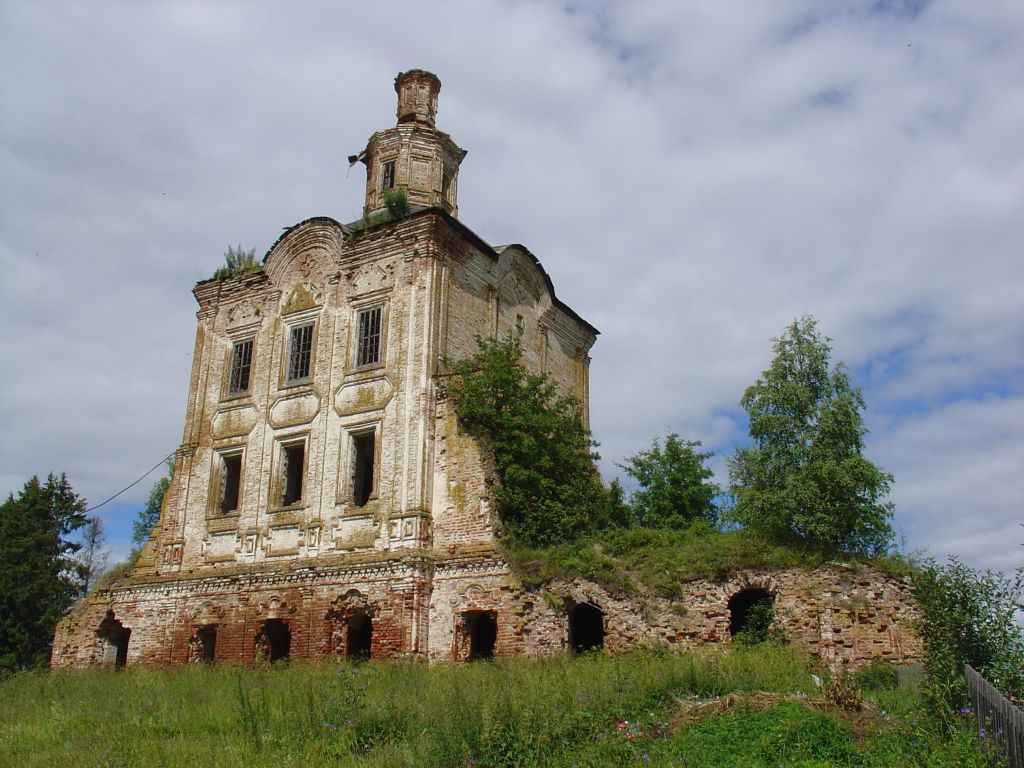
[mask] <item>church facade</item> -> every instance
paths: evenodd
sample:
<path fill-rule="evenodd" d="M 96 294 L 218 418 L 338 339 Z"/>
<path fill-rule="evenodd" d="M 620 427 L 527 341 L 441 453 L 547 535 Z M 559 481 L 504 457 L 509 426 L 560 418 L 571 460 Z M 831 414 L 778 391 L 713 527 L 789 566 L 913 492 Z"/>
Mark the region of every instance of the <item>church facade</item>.
<path fill-rule="evenodd" d="M 547 374 L 562 393 L 574 395 L 587 414 L 590 351 L 599 332 L 557 298 L 542 264 L 522 245 L 491 247 L 458 220 L 458 174 L 465 152 L 434 125 L 441 82 L 431 73 L 413 69 L 396 77 L 397 124 L 371 136 L 365 150 L 349 159 L 367 166 L 364 218 L 347 226 L 327 217 L 312 218 L 290 227 L 268 251 L 260 268 L 201 282 L 193 288 L 199 309 L 183 436 L 159 520 L 132 571 L 82 599 L 57 628 L 51 661 L 54 667 L 348 657 L 460 660 L 602 647 L 612 653 L 643 645 L 681 650 L 706 643 L 729 643 L 756 602 L 772 600 L 775 629 L 833 669 L 883 660 L 900 664 L 920 657 L 923 648 L 912 629 L 915 612 L 907 579 L 864 566 L 832 565 L 809 569 L 736 572 L 716 581 L 682 582 L 674 594 L 618 594 L 580 578 L 550 582 L 541 590 L 525 590 L 496 545 L 500 530 L 489 483 L 494 473 L 477 440 L 462 432 L 446 394 L 446 361 L 475 354 L 478 337 L 519 335 L 527 369 Z"/>
<path fill-rule="evenodd" d="M 335 655 L 445 659 L 523 652 L 529 643 L 515 628 L 508 599 L 507 567 L 495 553 L 496 515 L 488 489 L 486 460 L 473 439 L 461 433 L 444 391 L 444 361 L 474 354 L 477 336 L 520 335 L 526 367 L 547 376 L 587 408 L 589 353 L 598 331 L 557 298 L 540 262 L 523 246 L 490 247 L 457 219 L 457 176 L 465 152 L 434 125 L 440 81 L 431 73 L 413 69 L 396 77 L 397 125 L 372 135 L 364 151 L 351 159 L 367 165 L 364 219 L 347 226 L 327 217 L 311 218 L 288 229 L 266 254 L 260 271 L 200 282 L 194 289 L 199 311 L 184 431 L 158 524 L 129 576 L 92 595 L 59 626 L 55 642 L 53 666 L 152 663 Z M 397 197 L 401 212 L 387 213 Z"/>

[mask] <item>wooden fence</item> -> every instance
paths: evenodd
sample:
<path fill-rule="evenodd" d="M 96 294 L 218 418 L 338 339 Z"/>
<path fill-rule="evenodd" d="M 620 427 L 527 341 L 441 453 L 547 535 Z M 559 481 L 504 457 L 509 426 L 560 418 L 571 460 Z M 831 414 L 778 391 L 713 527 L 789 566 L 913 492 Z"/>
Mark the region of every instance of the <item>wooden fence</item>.
<path fill-rule="evenodd" d="M 990 764 L 994 766 L 1006 766 L 1010 768 L 1024 768 L 1024 713 L 1010 702 L 979 673 L 968 665 L 964 665 L 964 674 L 979 732 L 979 737 L 989 748 L 985 750 L 990 756 Z"/>

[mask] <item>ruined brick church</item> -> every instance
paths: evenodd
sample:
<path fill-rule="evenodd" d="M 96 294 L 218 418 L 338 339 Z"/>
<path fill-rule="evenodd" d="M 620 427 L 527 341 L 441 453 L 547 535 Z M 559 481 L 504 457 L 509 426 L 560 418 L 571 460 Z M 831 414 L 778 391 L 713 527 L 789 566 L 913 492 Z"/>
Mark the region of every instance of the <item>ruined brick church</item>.
<path fill-rule="evenodd" d="M 476 441 L 461 431 L 445 392 L 444 360 L 474 354 L 477 336 L 520 334 L 527 369 L 542 373 L 587 408 L 589 353 L 599 332 L 558 298 L 540 261 L 522 245 L 491 247 L 458 220 L 458 173 L 466 152 L 435 126 L 440 81 L 431 73 L 413 69 L 396 77 L 397 125 L 372 135 L 364 151 L 351 159 L 367 166 L 364 218 L 349 225 L 322 216 L 290 226 L 266 254 L 261 270 L 200 282 L 193 288 L 199 310 L 184 430 L 159 522 L 130 574 L 95 591 L 62 620 L 54 640 L 52 666 L 122 665 L 337 656 L 445 660 L 555 652 L 563 648 L 601 646 L 613 651 L 639 644 L 678 646 L 729 640 L 731 622 L 749 600 L 763 594 L 775 600 L 778 626 L 823 658 L 904 660 L 920 653 L 917 639 L 902 632 L 908 601 L 898 579 L 823 569 L 801 574 L 744 574 L 727 583 L 682 585 L 674 602 L 653 597 L 638 605 L 580 580 L 551 586 L 545 597 L 523 590 L 496 548 L 497 519 L 488 484 L 487 458 Z M 400 216 L 387 212 L 400 189 L 410 205 Z"/>

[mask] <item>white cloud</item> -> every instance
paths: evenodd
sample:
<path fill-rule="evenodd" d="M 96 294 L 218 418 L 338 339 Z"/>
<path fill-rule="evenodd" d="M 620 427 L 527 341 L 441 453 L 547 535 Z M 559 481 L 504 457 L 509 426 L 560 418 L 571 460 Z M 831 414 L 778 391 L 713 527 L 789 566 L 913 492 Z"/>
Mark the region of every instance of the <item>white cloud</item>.
<path fill-rule="evenodd" d="M 16 490 L 31 473 L 66 468 L 77 488 L 95 502 L 131 481 L 179 441 L 195 321 L 191 284 L 212 272 L 229 242 L 266 251 L 284 227 L 313 215 L 359 217 L 364 183 L 358 168 L 346 179 L 346 157 L 394 119 L 393 76 L 410 66 L 431 69 L 443 80 L 438 124 L 470 151 L 460 176 L 461 219 L 491 243 L 522 242 L 544 262 L 561 297 L 604 331 L 593 353 L 591 413 L 606 470 L 671 429 L 722 453 L 743 437 L 738 398 L 770 361 L 771 342 L 794 317 L 810 311 L 865 389 L 874 458 L 896 474 L 897 523 L 938 554 L 960 550 L 973 564 L 1007 566 L 1021 560 L 1011 517 L 1019 515 L 1020 442 L 998 425 L 1020 425 L 1024 304 L 1023 240 L 1024 166 L 1016 138 L 1024 134 L 1024 11 L 1019 3 L 878 5 L 869 13 L 861 3 L 623 3 L 469 2 L 356 6 L 333 3 L 30 3 L 0 8 L 0 82 L 6 105 L 0 119 L 0 320 L 0 359 L 8 360 L 0 405 L 2 486 Z M 148 482 L 125 496 L 141 506 Z"/>

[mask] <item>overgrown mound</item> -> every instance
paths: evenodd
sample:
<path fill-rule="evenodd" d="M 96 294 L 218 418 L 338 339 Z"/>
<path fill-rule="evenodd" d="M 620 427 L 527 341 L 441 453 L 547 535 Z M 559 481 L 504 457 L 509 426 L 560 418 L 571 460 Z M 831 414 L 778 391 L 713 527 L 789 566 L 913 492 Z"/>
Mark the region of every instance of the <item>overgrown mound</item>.
<path fill-rule="evenodd" d="M 719 531 L 704 523 L 696 523 L 682 530 L 641 528 L 611 529 L 569 544 L 540 547 L 506 546 L 506 555 L 526 588 L 537 588 L 555 580 L 582 578 L 596 583 L 613 593 L 625 595 L 648 592 L 667 599 L 677 598 L 681 585 L 697 580 L 721 581 L 740 570 L 773 570 L 798 567 L 814 567 L 834 560 L 820 552 L 776 544 L 754 532 L 746 530 Z M 846 562 L 869 565 L 894 575 L 905 575 L 912 567 L 905 559 L 889 556 L 868 558 L 845 558 Z"/>

